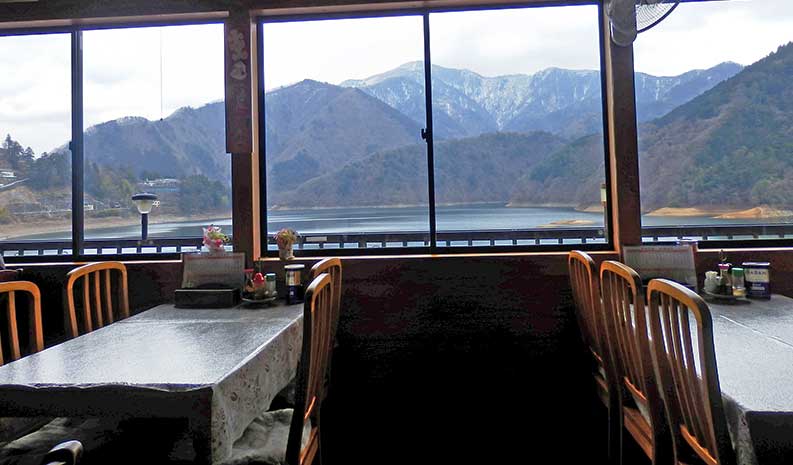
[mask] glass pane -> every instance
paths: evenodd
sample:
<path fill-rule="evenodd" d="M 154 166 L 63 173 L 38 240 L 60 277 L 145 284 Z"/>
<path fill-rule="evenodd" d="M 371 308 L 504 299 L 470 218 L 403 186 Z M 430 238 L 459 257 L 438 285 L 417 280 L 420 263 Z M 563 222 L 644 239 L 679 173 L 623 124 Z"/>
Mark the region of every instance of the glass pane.
<path fill-rule="evenodd" d="M 68 148 L 71 132 L 71 38 L 69 34 L 0 37 L 0 61 L 5 72 L 0 73 L 0 252 L 11 243 L 30 240 L 54 242 L 46 247 L 41 244 L 31 245 L 26 253 L 37 254 L 40 248 L 47 254 L 55 254 L 71 247 L 71 154 Z M 16 254 L 20 247 L 5 251 L 6 255 Z"/>
<path fill-rule="evenodd" d="M 596 5 L 503 10 L 436 13 L 430 15 L 431 32 L 433 119 L 435 135 L 435 184 L 439 246 L 557 245 L 561 243 L 604 242 L 604 215 L 600 200 L 600 188 L 605 179 L 598 18 Z"/>
<path fill-rule="evenodd" d="M 270 237 L 281 228 L 293 228 L 307 241 L 303 248 L 359 248 L 421 246 L 427 242 L 429 229 L 426 156 L 426 145 L 419 136 L 425 120 L 423 76 L 423 24 L 420 16 L 275 23 L 263 25 L 263 47 L 265 86 L 265 107 L 268 231 Z"/>
<path fill-rule="evenodd" d="M 639 129 L 642 209 L 645 241 L 689 238 L 714 240 L 793 237 L 785 231 L 793 219 L 793 134 L 793 93 L 790 86 L 793 63 L 793 3 L 786 0 L 755 0 L 748 2 L 683 2 L 663 23 L 638 37 L 635 50 L 637 76 L 637 101 L 640 123 Z M 655 82 L 650 86 L 638 87 L 643 82 Z"/>
<path fill-rule="evenodd" d="M 223 24 L 176 26 L 86 31 L 84 35 L 85 161 L 85 235 L 87 240 L 106 239 L 105 246 L 133 244 L 142 237 L 141 215 L 130 197 L 137 192 L 153 193 L 158 197 L 149 216 L 148 237 L 156 240 L 202 236 L 202 226 L 212 223 L 221 226 L 224 232 L 231 234 L 231 161 L 225 150 Z M 96 253 L 98 245 L 88 242 L 85 253 Z"/>

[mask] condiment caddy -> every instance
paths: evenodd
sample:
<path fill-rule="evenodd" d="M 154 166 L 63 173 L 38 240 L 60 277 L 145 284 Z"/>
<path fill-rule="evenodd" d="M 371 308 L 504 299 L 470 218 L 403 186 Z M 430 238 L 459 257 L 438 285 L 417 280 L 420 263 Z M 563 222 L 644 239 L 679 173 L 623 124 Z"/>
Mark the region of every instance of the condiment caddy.
<path fill-rule="evenodd" d="M 766 262 L 743 262 L 740 267 L 731 265 L 721 250 L 718 271 L 709 271 L 705 272 L 704 290 L 705 294 L 715 298 L 724 299 L 734 299 L 751 298 L 766 299 L 770 298 L 770 264 Z"/>

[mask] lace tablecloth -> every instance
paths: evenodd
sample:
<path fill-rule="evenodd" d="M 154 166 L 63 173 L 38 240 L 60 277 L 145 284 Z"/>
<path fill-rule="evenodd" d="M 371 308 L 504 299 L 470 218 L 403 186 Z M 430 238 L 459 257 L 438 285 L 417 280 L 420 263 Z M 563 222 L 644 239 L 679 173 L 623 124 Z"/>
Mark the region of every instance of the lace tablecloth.
<path fill-rule="evenodd" d="M 302 305 L 280 305 L 258 309 L 176 309 L 171 305 L 163 305 L 150 310 L 0 367 L 0 408 L 7 415 L 26 416 L 30 415 L 167 418 L 187 418 L 197 461 L 210 462 L 228 457 L 233 443 L 256 416 L 268 408 L 273 398 L 294 376 L 300 355 L 302 339 Z"/>

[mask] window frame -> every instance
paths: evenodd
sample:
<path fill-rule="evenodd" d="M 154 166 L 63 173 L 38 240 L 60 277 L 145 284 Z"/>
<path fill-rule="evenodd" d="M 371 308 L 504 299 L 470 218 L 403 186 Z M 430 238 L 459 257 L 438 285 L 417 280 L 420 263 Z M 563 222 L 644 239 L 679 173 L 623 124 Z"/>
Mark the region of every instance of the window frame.
<path fill-rule="evenodd" d="M 69 241 L 71 253 L 43 254 L 40 248 L 37 254 L 20 254 L 3 257 L 7 264 L 21 263 L 44 260 L 48 262 L 81 262 L 103 260 L 145 261 L 158 260 L 179 260 L 182 252 L 144 252 L 143 250 L 153 248 L 157 249 L 157 239 L 139 240 L 136 245 L 123 248 L 137 248 L 141 252 L 133 253 L 102 253 L 102 249 L 122 248 L 117 242 L 111 239 L 93 239 L 86 242 L 84 234 L 84 175 L 85 171 L 84 158 L 84 94 L 82 33 L 86 31 L 116 29 L 125 29 L 212 24 L 225 24 L 224 17 L 203 18 L 192 18 L 182 21 L 154 19 L 150 20 L 123 22 L 114 21 L 79 25 L 42 27 L 28 27 L 0 29 L 0 40 L 5 37 L 56 34 L 70 34 L 71 38 L 70 58 L 71 62 L 71 138 L 68 142 L 71 165 L 71 237 Z M 201 247 L 201 237 L 174 237 L 165 239 L 180 243 L 177 247 L 195 245 L 199 251 Z M 5 247 L 5 244 L 34 244 L 60 241 L 31 241 L 23 240 L 0 241 L 0 255 L 5 250 L 15 250 L 17 247 Z M 85 254 L 85 242 L 98 243 L 96 254 Z M 108 247 L 103 247 L 102 243 L 107 243 Z"/>
<path fill-rule="evenodd" d="M 365 248 L 332 248 L 300 249 L 299 256 L 350 256 L 436 254 L 441 255 L 564 252 L 577 249 L 592 251 L 609 251 L 614 249 L 613 224 L 613 213 L 611 207 L 611 189 L 606 188 L 606 206 L 604 216 L 604 243 L 565 243 L 542 245 L 505 245 L 437 246 L 438 239 L 434 173 L 434 140 L 432 115 L 431 56 L 430 50 L 431 34 L 429 19 L 431 13 L 460 12 L 470 11 L 548 8 L 589 5 L 597 6 L 598 38 L 603 130 L 604 178 L 606 186 L 611 186 L 606 89 L 604 26 L 604 7 L 602 2 L 592 1 L 572 4 L 554 1 L 539 4 L 505 4 L 461 6 L 453 7 L 444 6 L 336 13 L 274 14 L 262 14 L 256 18 L 257 62 L 258 69 L 256 89 L 259 112 L 258 117 L 258 156 L 260 196 L 259 208 L 260 256 L 269 258 L 277 257 L 278 252 L 269 248 L 272 242 L 268 229 L 266 165 L 265 96 L 264 76 L 267 71 L 264 67 L 263 36 L 264 25 L 272 23 L 319 21 L 323 20 L 377 18 L 399 16 L 421 16 L 423 23 L 425 102 L 425 123 L 427 151 L 428 181 L 427 189 L 429 214 L 428 245 L 420 246 Z"/>

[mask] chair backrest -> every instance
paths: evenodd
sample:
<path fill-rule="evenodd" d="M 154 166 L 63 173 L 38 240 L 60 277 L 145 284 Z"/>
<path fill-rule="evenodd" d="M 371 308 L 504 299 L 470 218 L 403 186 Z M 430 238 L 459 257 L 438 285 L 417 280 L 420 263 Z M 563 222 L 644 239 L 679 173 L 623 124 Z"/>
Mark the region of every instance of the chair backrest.
<path fill-rule="evenodd" d="M 342 288 L 342 265 L 341 260 L 337 257 L 323 259 L 312 266 L 309 273 L 309 283 L 322 273 L 326 273 L 330 275 L 333 289 L 332 314 L 332 341 L 335 346 L 335 338 L 340 312 L 340 307 Z"/>
<path fill-rule="evenodd" d="M 603 361 L 603 348 L 605 348 L 604 333 L 604 324 L 601 311 L 599 280 L 595 263 L 589 255 L 580 251 L 571 251 L 568 256 L 568 269 L 575 307 L 583 339 L 601 365 Z"/>
<path fill-rule="evenodd" d="M 728 433 L 722 400 L 713 342 L 712 320 L 708 306 L 697 294 L 677 283 L 662 279 L 650 280 L 648 288 L 649 326 L 651 331 L 653 355 L 657 366 L 659 387 L 668 412 L 675 440 L 674 444 L 678 460 L 690 463 L 694 454 L 709 465 L 731 465 L 736 462 Z"/>
<path fill-rule="evenodd" d="M 119 262 L 100 262 L 85 265 L 72 270 L 67 274 L 68 280 L 65 288 L 67 305 L 66 313 L 67 325 L 67 331 L 72 338 L 102 327 L 115 321 L 129 316 L 128 290 L 126 266 Z M 80 318 L 82 322 L 82 333 L 79 328 L 76 295 L 77 289 L 81 289 L 81 307 Z M 114 311 L 113 302 L 113 295 L 117 297 L 118 311 Z M 113 274 L 118 276 L 118 286 L 113 285 Z"/>
<path fill-rule="evenodd" d="M 305 294 L 303 328 L 303 338 L 301 358 L 298 368 L 295 397 L 295 405 L 287 444 L 286 461 L 287 465 L 301 465 L 312 462 L 319 448 L 320 408 L 324 398 L 325 378 L 332 348 L 331 341 L 333 290 L 331 276 L 323 272 L 309 284 Z M 310 433 L 304 446 L 301 445 L 303 437 L 303 429 L 306 422 L 310 422 Z"/>
<path fill-rule="evenodd" d="M 12 281 L 0 283 L 0 301 L 6 300 L 7 313 L 6 317 L 8 329 L 8 345 L 10 352 L 10 361 L 18 360 L 21 356 L 19 332 L 17 321 L 17 291 L 30 295 L 31 304 L 28 310 L 29 320 L 28 326 L 29 330 L 29 352 L 34 353 L 43 349 L 43 335 L 41 309 L 41 298 L 39 289 L 34 283 L 26 281 Z M 0 344 L 0 366 L 6 362 L 2 349 L 2 344 Z"/>
<path fill-rule="evenodd" d="M 608 338 L 611 343 L 612 357 L 616 371 L 617 379 L 621 380 L 624 387 L 637 403 L 644 403 L 652 414 L 661 413 L 662 403 L 657 390 L 649 343 L 645 303 L 642 292 L 641 280 L 638 274 L 628 266 L 615 261 L 604 261 L 601 266 L 601 288 Z M 661 426 L 660 417 L 653 419 L 654 426 Z"/>

